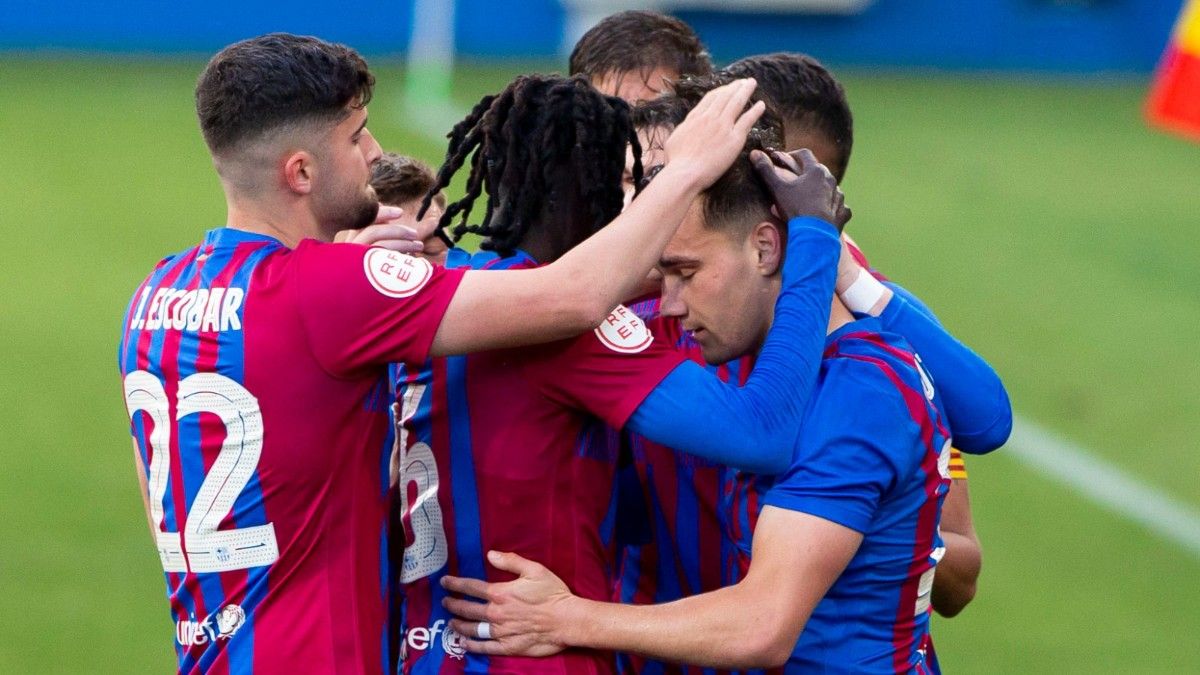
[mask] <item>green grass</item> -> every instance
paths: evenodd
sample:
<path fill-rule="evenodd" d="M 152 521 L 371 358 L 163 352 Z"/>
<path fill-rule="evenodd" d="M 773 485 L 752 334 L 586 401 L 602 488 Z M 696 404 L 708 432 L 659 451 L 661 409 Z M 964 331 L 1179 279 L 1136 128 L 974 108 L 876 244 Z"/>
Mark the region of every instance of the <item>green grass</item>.
<path fill-rule="evenodd" d="M 1107 460 L 1198 508 L 1200 374 L 1193 330 L 1200 325 L 1200 278 L 1192 268 L 1200 242 L 1200 148 L 1146 129 L 1139 112 L 1144 86 L 981 77 L 849 75 L 844 78 L 857 116 L 857 146 L 845 189 L 857 216 L 850 228 L 877 266 L 919 293 L 955 332 L 989 358 L 1005 377 L 1018 411 L 1092 448 Z M 0 60 L 0 220 L 7 240 L 0 256 L 0 335 L 7 357 L 0 365 L 0 411 L 5 438 L 0 506 L 0 672 L 150 672 L 170 669 L 172 635 L 158 563 L 140 512 L 115 364 L 119 319 L 133 287 L 161 255 L 193 245 L 201 231 L 223 223 L 224 202 L 191 113 L 191 88 L 200 63 L 8 60 Z M 935 635 L 947 672 L 1199 672 L 1200 560 L 1045 480 L 1002 455 L 970 462 L 976 516 L 985 548 L 985 570 L 976 602 L 958 619 L 936 622 Z M 385 147 L 438 162 L 445 147 L 406 129 L 399 101 L 399 70 L 384 66 L 371 116 L 373 131 Z M 504 84 L 514 67 L 470 66 L 460 71 L 454 94 L 463 107 Z"/>

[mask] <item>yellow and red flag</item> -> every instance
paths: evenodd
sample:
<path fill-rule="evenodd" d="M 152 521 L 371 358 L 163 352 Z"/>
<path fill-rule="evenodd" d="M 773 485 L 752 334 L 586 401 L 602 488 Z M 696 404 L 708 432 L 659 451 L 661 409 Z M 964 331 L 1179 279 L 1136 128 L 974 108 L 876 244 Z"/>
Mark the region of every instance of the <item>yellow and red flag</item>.
<path fill-rule="evenodd" d="M 1200 0 L 1187 0 L 1158 69 L 1146 106 L 1146 114 L 1151 123 L 1200 141 Z"/>

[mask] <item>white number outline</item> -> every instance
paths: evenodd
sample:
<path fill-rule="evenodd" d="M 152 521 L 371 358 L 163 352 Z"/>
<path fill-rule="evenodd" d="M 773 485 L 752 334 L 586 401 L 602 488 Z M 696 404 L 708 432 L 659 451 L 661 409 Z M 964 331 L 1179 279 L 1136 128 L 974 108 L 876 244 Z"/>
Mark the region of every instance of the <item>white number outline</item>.
<path fill-rule="evenodd" d="M 914 616 L 919 616 L 929 611 L 931 604 L 931 593 L 937 567 L 944 556 L 947 549 L 943 546 L 934 549 L 930 556 L 933 561 L 933 565 L 921 575 L 918 581 L 918 594 L 914 609 Z M 939 454 L 938 469 L 940 478 L 947 481 L 950 479 L 949 466 L 952 444 L 952 440 L 947 438 Z M 918 367 L 924 382 L 926 377 L 923 369 Z M 941 535 L 939 523 L 938 532 L 939 539 Z M 932 391 L 931 385 L 927 391 Z"/>
<path fill-rule="evenodd" d="M 148 482 L 151 517 L 157 528 L 156 541 L 164 571 L 202 573 L 230 571 L 268 565 L 279 559 L 278 546 L 273 523 L 243 528 L 219 529 L 221 521 L 232 511 L 234 504 L 257 469 L 263 446 L 263 428 L 261 410 L 255 397 L 237 382 L 217 373 L 194 373 L 179 383 L 175 421 L 206 411 L 219 417 L 226 429 L 226 436 L 217 458 L 205 477 L 187 515 L 184 533 L 164 531 L 164 504 L 170 467 L 170 440 L 175 425 L 170 424 L 170 403 L 161 380 L 147 371 L 139 370 L 128 374 L 124 381 L 125 398 L 131 420 L 139 411 L 148 413 L 155 426 L 146 440 L 151 454 Z"/>
<path fill-rule="evenodd" d="M 399 582 L 407 584 L 433 574 L 446 565 L 448 558 L 448 545 L 444 527 L 444 520 L 438 499 L 439 477 L 436 459 L 430 446 L 422 441 L 407 449 L 408 429 L 404 426 L 415 414 L 428 385 L 413 383 L 406 388 L 400 404 L 393 404 L 393 414 L 397 431 L 395 451 L 399 456 L 399 487 L 401 513 L 406 516 L 413 536 L 413 544 L 405 547 Z M 408 483 L 415 483 L 417 488 L 416 498 L 409 504 Z"/>

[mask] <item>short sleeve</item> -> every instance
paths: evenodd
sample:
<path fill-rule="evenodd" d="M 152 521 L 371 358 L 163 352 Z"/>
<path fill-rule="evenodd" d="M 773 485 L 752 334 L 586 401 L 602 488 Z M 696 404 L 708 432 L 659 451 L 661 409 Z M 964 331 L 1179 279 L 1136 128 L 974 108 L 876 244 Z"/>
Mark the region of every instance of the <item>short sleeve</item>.
<path fill-rule="evenodd" d="M 621 428 L 646 397 L 685 357 L 671 345 L 664 335 L 658 318 L 647 323 L 625 306 L 618 306 L 597 329 L 572 339 L 524 351 L 523 367 L 526 378 L 545 396 L 563 405 L 588 411 L 615 428 Z"/>
<path fill-rule="evenodd" d="M 331 375 L 347 375 L 360 368 L 396 362 L 419 362 L 426 358 L 443 316 L 464 274 L 463 270 L 446 270 L 423 259 L 380 248 L 369 248 L 352 244 L 328 244 L 306 240 L 295 249 L 292 270 L 301 320 L 315 358 Z"/>
<path fill-rule="evenodd" d="M 919 428 L 908 413 L 900 394 L 874 364 L 840 358 L 831 364 L 804 425 L 791 468 L 779 477 L 765 497 L 765 504 L 810 514 L 863 533 L 869 530 L 881 502 L 919 458 Z"/>

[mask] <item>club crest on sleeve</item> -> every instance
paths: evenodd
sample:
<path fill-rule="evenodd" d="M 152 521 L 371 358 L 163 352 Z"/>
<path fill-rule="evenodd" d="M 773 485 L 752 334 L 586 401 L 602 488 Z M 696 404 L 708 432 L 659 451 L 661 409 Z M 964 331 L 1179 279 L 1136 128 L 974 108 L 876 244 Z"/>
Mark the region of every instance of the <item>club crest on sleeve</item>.
<path fill-rule="evenodd" d="M 643 351 L 650 346 L 653 340 L 653 336 L 650 330 L 643 320 L 623 305 L 618 305 L 600 325 L 594 331 L 597 337 L 604 346 L 613 351 L 632 354 Z"/>
<path fill-rule="evenodd" d="M 425 259 L 381 248 L 371 248 L 365 254 L 363 260 L 364 268 L 367 278 L 375 289 L 387 296 L 397 298 L 409 297 L 420 291 L 433 275 L 432 265 Z"/>

